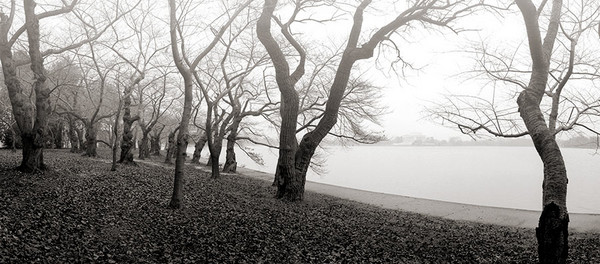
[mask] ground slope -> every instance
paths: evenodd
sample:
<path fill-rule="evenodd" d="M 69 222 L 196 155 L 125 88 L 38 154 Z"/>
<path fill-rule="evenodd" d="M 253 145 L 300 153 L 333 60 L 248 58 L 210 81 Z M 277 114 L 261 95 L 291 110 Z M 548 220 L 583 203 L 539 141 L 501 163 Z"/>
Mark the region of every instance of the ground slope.
<path fill-rule="evenodd" d="M 18 165 L 20 155 L 2 150 L 0 154 L 0 263 L 49 262 L 92 262 L 115 263 L 141 262 L 180 263 L 210 262 L 225 263 L 339 263 L 391 263 L 531 263 L 536 261 L 536 244 L 532 230 L 455 221 L 374 207 L 315 193 L 306 193 L 306 202 L 290 204 L 272 198 L 273 190 L 268 182 L 241 176 L 226 176 L 218 180 L 211 180 L 208 175 L 190 167 L 186 171 L 185 208 L 174 211 L 166 208 L 170 197 L 173 169 L 143 164 L 136 167 L 119 167 L 117 172 L 109 172 L 110 165 L 103 160 L 86 158 L 66 151 L 46 150 L 45 159 L 51 170 L 41 174 L 27 175 L 12 170 Z M 576 263 L 600 263 L 600 236 L 591 234 L 570 234 L 570 261 Z"/>

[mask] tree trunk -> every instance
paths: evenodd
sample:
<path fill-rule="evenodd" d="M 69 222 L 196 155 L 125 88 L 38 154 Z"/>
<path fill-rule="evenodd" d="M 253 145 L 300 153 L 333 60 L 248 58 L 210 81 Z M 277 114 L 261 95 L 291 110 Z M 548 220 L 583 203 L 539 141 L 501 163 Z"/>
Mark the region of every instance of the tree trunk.
<path fill-rule="evenodd" d="M 69 129 L 68 134 L 69 132 L 69 139 L 71 146 L 70 152 L 73 153 L 78 153 L 80 148 L 79 147 L 79 143 L 75 126 L 75 120 L 70 115 L 66 115 L 69 123 Z"/>
<path fill-rule="evenodd" d="M 196 142 L 195 147 L 195 148 L 191 162 L 191 163 L 195 164 L 199 164 L 199 160 L 201 157 L 201 152 L 203 148 L 206 144 L 207 140 L 207 136 L 206 132 L 203 132 L 203 133 L 198 141 Z"/>
<path fill-rule="evenodd" d="M 237 164 L 235 150 L 236 138 L 237 138 L 239 126 L 241 122 L 241 118 L 236 118 L 231 125 L 230 131 L 227 137 L 226 154 L 226 160 L 223 168 L 223 172 L 228 173 L 235 173 L 237 169 Z"/>
<path fill-rule="evenodd" d="M 119 103 L 119 107 L 116 114 L 115 119 L 113 131 L 114 139 L 115 139 L 112 143 L 112 162 L 111 171 L 116 171 L 117 165 L 117 153 L 119 146 L 118 141 L 119 121 L 120 114 L 121 110 L 121 103 Z"/>
<path fill-rule="evenodd" d="M 279 186 L 280 182 L 282 181 L 281 176 L 279 169 L 279 167 L 277 164 L 276 169 L 274 179 L 272 183 L 272 186 L 276 186 L 275 187 Z"/>
<path fill-rule="evenodd" d="M 160 134 L 154 134 L 150 136 L 150 155 L 156 156 L 160 156 L 161 155 L 160 152 L 161 147 L 160 146 Z"/>
<path fill-rule="evenodd" d="M 86 145 L 85 156 L 92 157 L 96 157 L 97 155 L 97 136 L 96 125 L 92 123 L 88 123 L 86 131 Z"/>
<path fill-rule="evenodd" d="M 50 104 L 49 97 L 51 92 L 46 85 L 46 81 L 45 70 L 43 64 L 43 58 L 40 49 L 40 42 L 39 21 L 35 13 L 35 2 L 32 0 L 25 0 L 24 3 L 29 49 L 29 54 L 31 63 L 30 67 L 34 75 L 34 81 L 33 86 L 35 93 L 35 118 L 32 133 L 27 133 L 26 137 L 23 141 L 25 150 L 25 141 L 28 141 L 30 151 L 23 151 L 23 162 L 21 166 L 22 171 L 33 171 L 46 169 L 43 162 L 43 142 L 47 127 L 48 120 L 48 116 L 50 112 Z"/>
<path fill-rule="evenodd" d="M 50 104 L 48 99 L 50 95 L 50 91 L 45 84 L 46 77 L 43 65 L 43 59 L 40 51 L 39 30 L 39 21 L 34 12 L 35 4 L 32 0 L 25 0 L 23 5 L 25 12 L 25 22 L 29 47 L 29 55 L 34 78 L 33 87 L 35 103 L 35 108 L 30 102 L 29 96 L 24 95 L 17 74 L 16 65 L 12 55 L 11 44 L 8 40 L 8 34 L 11 24 L 7 16 L 3 12 L 0 16 L 0 59 L 5 82 L 11 103 L 13 114 L 21 134 L 23 149 L 22 161 L 18 169 L 25 172 L 32 172 L 45 169 L 43 161 L 43 144 L 44 137 L 47 127 L 47 121 L 50 110 Z"/>
<path fill-rule="evenodd" d="M 209 142 L 210 155 L 211 165 L 210 163 L 211 169 L 211 178 L 216 179 L 220 178 L 220 172 L 219 161 L 220 155 L 222 148 L 222 139 L 218 139 L 213 145 L 211 149 L 210 147 L 210 143 Z"/>
<path fill-rule="evenodd" d="M 43 148 L 36 145 L 35 141 L 36 135 L 30 134 L 25 134 L 21 133 L 22 141 L 22 145 L 23 159 L 21 164 L 18 168 L 18 170 L 28 173 L 35 172 L 41 170 L 45 170 L 46 168 L 43 162 Z"/>
<path fill-rule="evenodd" d="M 144 159 L 149 158 L 150 148 L 149 143 L 149 139 L 148 135 L 150 131 L 151 130 L 144 131 L 143 129 L 142 135 L 142 139 L 140 140 L 139 151 L 139 159 Z"/>
<path fill-rule="evenodd" d="M 134 150 L 138 148 L 138 138 L 137 140 L 138 135 L 137 131 L 138 129 L 136 126 L 133 130 L 133 137 L 132 142 L 131 149 Z"/>
<path fill-rule="evenodd" d="M 294 80 L 289 73 L 289 66 L 282 51 L 270 32 L 272 16 L 277 2 L 276 0 L 265 1 L 262 13 L 257 22 L 257 35 L 260 41 L 266 49 L 275 67 L 276 80 L 281 96 L 281 102 L 280 113 L 282 121 L 280 129 L 279 154 L 277 169 L 280 173 L 282 179 L 278 182 L 276 198 L 283 198 L 292 201 L 302 200 L 303 196 L 301 181 L 297 180 L 295 166 L 295 154 L 298 143 L 296 137 L 296 127 L 298 115 L 299 103 L 298 94 L 294 87 L 300 76 L 304 75 L 304 57 L 301 52 L 301 61 L 292 75 L 296 75 Z M 297 48 L 299 52 L 303 51 Z"/>
<path fill-rule="evenodd" d="M 532 72 L 527 88 L 520 93 L 517 99 L 517 103 L 519 107 L 519 113 L 531 137 L 535 147 L 544 165 L 543 196 L 543 209 L 536 232 L 538 243 L 538 254 L 540 263 L 566 263 L 568 255 L 568 226 L 569 218 L 566 204 L 567 186 L 568 180 L 563 157 L 555 139 L 555 135 L 547 125 L 540 107 L 541 102 L 545 92 L 549 75 L 549 67 L 554 45 L 559 29 L 562 5 L 562 0 L 552 0 L 552 10 L 546 32 L 546 36 L 542 39 L 538 19 L 540 14 L 531 0 L 520 0 L 515 2 L 523 15 L 529 43 L 529 49 L 532 61 Z"/>
<path fill-rule="evenodd" d="M 132 150 L 134 147 L 134 138 L 132 130 L 133 123 L 139 118 L 138 116 L 134 117 L 131 117 L 131 86 L 127 86 L 124 91 L 123 106 L 123 133 L 120 148 L 121 146 L 121 152 L 120 156 L 119 163 L 130 164 L 134 164 L 134 156 Z"/>
<path fill-rule="evenodd" d="M 164 162 L 168 164 L 172 164 L 172 160 L 171 162 L 172 157 L 176 151 L 176 144 L 175 137 L 178 130 L 178 128 L 175 129 L 175 130 L 170 133 L 169 132 L 168 139 L 167 148 L 167 152 L 165 156 L 165 160 Z"/>
<path fill-rule="evenodd" d="M 296 128 L 298 108 L 298 98 L 296 93 L 295 95 L 287 98 L 281 98 L 282 102 L 283 102 L 280 110 L 282 120 L 280 132 L 280 138 L 279 155 L 277 169 L 280 173 L 280 179 L 276 196 L 278 198 L 282 198 L 291 201 L 298 201 L 303 199 L 303 192 L 304 188 L 298 178 L 295 167 L 295 156 L 298 144 L 296 137 Z"/>
<path fill-rule="evenodd" d="M 543 115 L 536 100 L 528 96 L 527 93 L 523 93 L 519 96 L 518 101 L 520 114 L 531 136 L 537 151 L 544 164 L 543 197 L 543 209 L 536 232 L 536 237 L 538 241 L 538 254 L 540 263 L 566 263 L 568 252 L 568 227 L 569 217 L 566 205 L 567 185 L 568 181 L 565 164 L 559 147 L 556 142 L 554 136 L 546 125 Z"/>
<path fill-rule="evenodd" d="M 78 151 L 82 152 L 86 150 L 87 148 L 87 146 L 85 142 L 85 135 L 83 128 L 77 128 L 76 131 L 79 144 L 78 143 L 80 150 Z"/>
<path fill-rule="evenodd" d="M 63 147 L 63 134 L 64 126 L 63 122 L 59 120 L 57 125 L 55 126 L 54 137 L 54 144 L 56 149 L 62 149 Z"/>

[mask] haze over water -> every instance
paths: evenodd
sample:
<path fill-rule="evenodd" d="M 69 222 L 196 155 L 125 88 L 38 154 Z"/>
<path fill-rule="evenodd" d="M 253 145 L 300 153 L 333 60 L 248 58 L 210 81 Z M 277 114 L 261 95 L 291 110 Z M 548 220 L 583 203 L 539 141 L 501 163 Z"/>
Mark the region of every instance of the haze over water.
<path fill-rule="evenodd" d="M 533 147 L 473 146 L 450 147 L 428 146 L 366 146 L 342 147 L 327 147 L 326 172 L 322 176 L 310 171 L 306 180 L 375 192 L 470 204 L 541 211 L 543 168 L 542 163 Z M 597 190 L 600 185 L 600 155 L 594 155 L 594 150 L 586 149 L 562 148 L 569 179 L 567 205 L 570 213 L 589 213 L 600 214 L 600 194 Z M 264 167 L 255 163 L 238 150 L 238 163 L 248 168 L 273 173 L 277 158 L 276 152 L 262 147 L 253 147 L 255 151 L 262 154 L 265 161 Z"/>

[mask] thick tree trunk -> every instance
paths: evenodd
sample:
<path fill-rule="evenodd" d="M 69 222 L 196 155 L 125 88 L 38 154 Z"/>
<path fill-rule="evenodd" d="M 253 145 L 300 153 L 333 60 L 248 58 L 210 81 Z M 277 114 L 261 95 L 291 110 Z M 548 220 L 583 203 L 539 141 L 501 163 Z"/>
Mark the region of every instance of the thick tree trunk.
<path fill-rule="evenodd" d="M 43 140 L 47 127 L 47 117 L 50 110 L 50 106 L 48 98 L 50 94 L 50 90 L 46 87 L 45 82 L 46 78 L 44 74 L 43 61 L 40 50 L 39 37 L 39 22 L 34 11 L 35 3 L 30 0 L 25 0 L 24 3 L 26 26 L 29 48 L 29 53 L 31 64 L 31 68 L 34 73 L 34 81 L 33 85 L 35 104 L 35 108 L 32 104 L 29 97 L 24 94 L 17 75 L 16 63 L 13 59 L 11 45 L 8 40 L 8 35 L 11 24 L 7 15 L 0 13 L 0 59 L 5 82 L 8 92 L 13 112 L 13 115 L 20 131 L 23 147 L 23 152 L 21 165 L 17 168 L 25 172 L 32 172 L 45 169 L 43 161 Z"/>
<path fill-rule="evenodd" d="M 543 115 L 535 98 L 528 97 L 528 93 L 522 93 L 518 99 L 519 108 L 520 114 L 530 134 L 536 149 L 544 165 L 543 196 L 543 209 L 536 232 L 536 236 L 538 241 L 538 252 L 540 263 L 565 263 L 568 255 L 568 227 L 569 217 L 566 205 L 567 185 L 568 181 L 565 164 L 559 147 L 555 140 L 554 136 L 546 125 Z"/>
<path fill-rule="evenodd" d="M 137 130 L 139 128 L 135 127 L 133 132 L 133 136 L 131 148 L 132 150 L 136 150 L 138 147 L 138 138 L 137 140 L 138 135 Z"/>
<path fill-rule="evenodd" d="M 138 158 L 143 160 L 144 159 L 149 158 L 150 150 L 149 141 L 149 139 L 148 135 L 150 131 L 143 131 L 142 134 L 142 138 L 140 141 L 139 150 L 139 154 Z"/>
<path fill-rule="evenodd" d="M 276 197 L 285 199 L 291 201 L 298 201 L 303 199 L 303 194 L 304 186 L 296 173 L 295 164 L 295 156 L 298 145 L 296 137 L 296 128 L 298 108 L 298 98 L 296 93 L 292 96 L 288 96 L 287 98 L 281 98 L 282 102 L 283 102 L 280 110 L 282 120 L 280 132 L 280 136 L 279 155 L 277 169 L 280 173 L 280 180 L 277 187 L 278 187 Z"/>
<path fill-rule="evenodd" d="M 275 187 L 279 186 L 279 183 L 282 181 L 281 176 L 279 169 L 279 167 L 277 164 L 276 169 L 273 182 L 272 181 L 272 186 L 276 186 Z"/>
<path fill-rule="evenodd" d="M 21 164 L 18 168 L 20 171 L 29 173 L 38 171 L 47 169 L 46 168 L 43 162 L 43 148 L 40 146 L 40 142 L 36 143 L 36 135 L 32 134 L 25 134 L 21 133 L 22 141 L 22 145 L 23 159 Z"/>
<path fill-rule="evenodd" d="M 94 124 L 89 124 L 87 125 L 86 134 L 86 145 L 85 156 L 92 157 L 96 157 L 97 155 L 97 136 L 96 125 Z"/>
<path fill-rule="evenodd" d="M 201 157 L 201 152 L 204 147 L 206 144 L 207 140 L 207 136 L 206 132 L 203 132 L 203 133 L 197 142 L 196 142 L 194 151 L 191 163 L 195 164 L 199 164 L 199 161 Z"/>
<path fill-rule="evenodd" d="M 53 128 L 55 128 L 53 132 L 54 132 L 54 145 L 56 149 L 62 149 L 63 147 L 63 135 L 64 125 L 62 121 L 59 121 L 57 125 Z"/>
<path fill-rule="evenodd" d="M 136 116 L 137 117 L 131 117 L 131 86 L 127 86 L 124 92 L 123 105 L 123 133 L 121 141 L 121 152 L 120 156 L 119 163 L 130 164 L 134 164 L 134 156 L 132 150 L 134 147 L 134 138 L 132 130 L 133 123 L 140 117 Z"/>
<path fill-rule="evenodd" d="M 212 147 L 210 147 L 211 144 L 209 143 L 211 165 L 210 163 L 211 169 L 211 178 L 216 179 L 220 178 L 220 172 L 219 163 L 220 155 L 222 148 L 222 139 L 216 139 L 218 140 L 214 143 Z"/>
<path fill-rule="evenodd" d="M 303 187 L 298 179 L 296 175 L 295 162 L 295 155 L 298 143 L 296 137 L 296 127 L 298 115 L 299 103 L 298 94 L 294 87 L 300 76 L 304 75 L 304 54 L 302 49 L 296 46 L 295 47 L 301 55 L 302 60 L 292 75 L 290 75 L 289 66 L 282 51 L 277 42 L 270 33 L 272 16 L 275 8 L 277 4 L 276 0 L 265 1 L 262 12 L 257 22 L 257 35 L 259 39 L 268 52 L 271 59 L 275 67 L 276 81 L 281 94 L 281 105 L 280 110 L 281 118 L 279 154 L 277 169 L 280 173 L 281 179 L 278 183 L 276 197 L 292 201 L 302 200 L 303 196 Z"/>
<path fill-rule="evenodd" d="M 30 66 L 34 75 L 33 89 L 35 92 L 35 117 L 32 133 L 26 133 L 26 137 L 29 145 L 30 150 L 25 151 L 25 137 L 22 137 L 24 146 L 23 157 L 23 162 L 21 166 L 22 170 L 30 172 L 45 169 L 43 161 L 43 142 L 47 127 L 48 120 L 48 116 L 50 112 L 50 104 L 49 97 L 51 92 L 45 84 L 46 78 L 42 55 L 40 51 L 40 44 L 39 21 L 35 14 L 35 2 L 32 0 L 24 0 L 24 5 L 27 29 L 27 35 L 29 47 L 29 53 L 31 64 Z M 21 129 L 22 133 L 25 131 Z"/>
<path fill-rule="evenodd" d="M 236 138 L 237 138 L 239 126 L 241 122 L 241 118 L 236 118 L 231 125 L 231 127 L 228 137 L 227 135 L 226 154 L 226 160 L 223 168 L 223 172 L 228 173 L 235 173 L 237 169 L 237 164 L 235 150 Z"/>
<path fill-rule="evenodd" d="M 76 131 L 79 144 L 80 152 L 84 152 L 87 148 L 86 142 L 85 139 L 84 130 L 81 128 L 76 128 Z"/>
<path fill-rule="evenodd" d="M 160 144 L 160 134 L 154 134 L 150 136 L 150 155 L 156 156 L 160 156 L 161 155 L 160 150 L 161 149 Z"/>
<path fill-rule="evenodd" d="M 544 165 L 543 196 L 543 208 L 536 234 L 538 242 L 538 254 L 540 263 L 566 263 L 568 255 L 568 226 L 569 218 L 566 204 L 567 186 L 568 180 L 564 161 L 559 147 L 556 142 L 554 132 L 547 125 L 540 107 L 541 102 L 545 92 L 549 75 L 549 67 L 554 45 L 559 29 L 562 5 L 562 0 L 552 0 L 552 10 L 546 32 L 546 36 L 542 39 L 538 20 L 539 12 L 531 0 L 519 0 L 515 2 L 523 15 L 529 43 L 529 49 L 532 60 L 532 72 L 527 89 L 523 90 L 517 99 L 517 103 L 519 107 L 519 113 L 531 137 L 535 147 Z"/>

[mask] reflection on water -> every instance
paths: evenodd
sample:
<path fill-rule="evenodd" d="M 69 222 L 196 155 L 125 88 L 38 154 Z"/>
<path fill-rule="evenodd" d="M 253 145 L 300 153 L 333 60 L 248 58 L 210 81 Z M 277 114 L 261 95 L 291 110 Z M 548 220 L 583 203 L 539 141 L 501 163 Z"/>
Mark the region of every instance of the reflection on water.
<path fill-rule="evenodd" d="M 542 164 L 533 147 L 487 147 L 481 146 L 465 147 L 360 146 L 350 148 L 338 147 L 327 147 L 327 161 L 325 165 L 326 174 L 318 175 L 309 171 L 308 180 L 323 183 L 371 191 L 453 202 L 491 206 L 532 210 L 541 210 L 541 189 L 543 173 Z M 571 213 L 600 213 L 600 194 L 597 190 L 600 185 L 600 155 L 593 155 L 594 150 L 580 149 L 562 149 L 567 167 L 569 181 L 567 206 Z M 277 156 L 276 151 L 261 147 L 251 147 L 257 152 L 262 154 L 265 162 L 264 167 L 254 163 L 238 150 L 238 162 L 245 167 L 271 173 L 274 172 Z"/>

